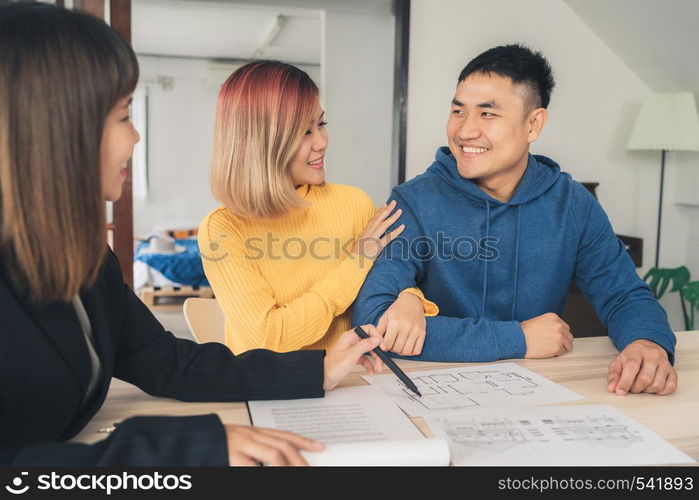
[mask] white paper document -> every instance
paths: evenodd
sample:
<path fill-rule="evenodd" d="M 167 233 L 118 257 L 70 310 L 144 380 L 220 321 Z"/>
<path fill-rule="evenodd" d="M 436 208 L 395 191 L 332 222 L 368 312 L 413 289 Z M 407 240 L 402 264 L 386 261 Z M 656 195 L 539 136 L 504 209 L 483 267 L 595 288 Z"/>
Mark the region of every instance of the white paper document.
<path fill-rule="evenodd" d="M 466 413 L 493 409 L 519 407 L 562 402 L 583 399 L 580 395 L 532 371 L 513 363 L 504 363 L 414 372 L 407 373 L 423 396 L 419 398 L 393 374 L 369 376 L 363 376 L 370 384 L 377 386 L 387 393 L 403 410 L 413 417 L 450 413 Z"/>
<path fill-rule="evenodd" d="M 255 426 L 286 430 L 323 442 L 326 446 L 324 451 L 316 453 L 302 453 L 310 465 L 449 465 L 449 450 L 445 439 L 427 439 L 406 415 L 381 391 L 371 386 L 359 386 L 336 389 L 328 392 L 324 398 L 281 401 L 257 401 L 248 403 L 252 421 Z"/>
<path fill-rule="evenodd" d="M 582 465 L 593 466 L 648 465 L 692 463 L 694 460 L 611 405 L 578 405 L 572 406 L 546 406 L 470 414 L 431 416 L 425 418 L 434 435 L 444 437 L 448 440 L 454 465 L 495 465 L 560 466 Z"/>

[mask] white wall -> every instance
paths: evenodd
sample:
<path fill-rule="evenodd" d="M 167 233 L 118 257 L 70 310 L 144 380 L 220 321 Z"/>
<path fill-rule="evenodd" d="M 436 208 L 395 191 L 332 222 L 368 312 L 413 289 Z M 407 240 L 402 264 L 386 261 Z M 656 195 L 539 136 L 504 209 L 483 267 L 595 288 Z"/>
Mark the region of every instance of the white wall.
<path fill-rule="evenodd" d="M 393 103 L 394 19 L 393 15 L 352 13 L 329 10 L 324 12 L 324 47 L 322 67 L 324 88 L 323 103 L 327 112 L 329 140 L 326 165 L 327 179 L 332 182 L 357 186 L 368 192 L 378 206 L 384 203 L 396 181 L 391 174 L 392 117 Z"/>
<path fill-rule="evenodd" d="M 531 148 L 532 153 L 549 155 L 578 181 L 599 181 L 598 198 L 608 214 L 617 233 L 640 237 L 644 239 L 644 267 L 638 271 L 643 274 L 654 262 L 660 153 L 628 152 L 624 148 L 642 98 L 652 90 L 561 0 L 500 0 L 488 2 L 465 2 L 461 0 L 413 0 L 411 14 L 409 93 L 408 111 L 407 179 L 422 173 L 431 162 L 437 147 L 446 144 L 445 126 L 458 74 L 469 60 L 488 48 L 519 41 L 543 52 L 553 67 L 556 85 L 549 108 L 550 118 L 542 137 Z M 695 246 L 698 239 L 696 208 L 676 205 L 672 202 L 675 184 L 672 164 L 677 162 L 670 154 L 668 161 L 662 255 L 662 267 L 689 263 L 695 279 L 699 279 L 699 264 L 695 256 L 688 260 L 690 247 L 686 232 L 692 227 Z M 670 314 L 673 328 L 682 329 L 678 297 L 674 294 L 662 301 Z"/>

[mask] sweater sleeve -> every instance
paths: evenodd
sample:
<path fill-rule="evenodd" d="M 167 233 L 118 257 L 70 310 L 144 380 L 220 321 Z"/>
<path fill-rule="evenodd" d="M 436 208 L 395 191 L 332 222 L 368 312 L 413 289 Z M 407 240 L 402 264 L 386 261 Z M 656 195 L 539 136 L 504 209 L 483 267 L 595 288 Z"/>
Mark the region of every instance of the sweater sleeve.
<path fill-rule="evenodd" d="M 439 309 L 435 303 L 427 299 L 422 291 L 417 287 L 410 287 L 401 291 L 399 295 L 403 293 L 410 293 L 418 297 L 422 303 L 426 318 L 438 315 Z M 364 230 L 370 219 L 374 217 L 377 211 L 370 197 L 365 193 L 363 193 L 363 208 L 362 212 L 363 216 L 360 226 L 357 229 L 357 237 Z M 399 225 L 403 223 L 403 219 L 399 219 L 393 227 L 389 228 L 389 232 Z"/>
<path fill-rule="evenodd" d="M 670 362 L 674 362 L 675 336 L 668 322 L 667 314 L 654 297 L 648 285 L 642 281 L 636 272 L 633 262 L 622 244 L 616 236 L 610 223 L 603 209 L 595 199 L 581 187 L 578 192 L 582 200 L 573 207 L 586 207 L 584 213 L 575 213 L 576 222 L 581 232 L 574 278 L 576 283 L 586 297 L 594 306 L 599 318 L 608 328 L 610 337 L 617 349 L 622 350 L 630 343 L 636 340 L 645 339 L 660 345 L 667 351 Z"/>
<path fill-rule="evenodd" d="M 422 303 L 426 318 L 427 317 L 433 317 L 439 315 L 439 309 L 437 305 L 433 302 L 427 299 L 424 295 L 421 289 L 414 287 L 410 287 L 412 288 L 407 288 L 398 295 L 405 293 L 410 293 L 418 297 Z"/>
<path fill-rule="evenodd" d="M 246 250 L 243 236 L 223 217 L 214 217 L 215 213 L 205 218 L 199 229 L 199 242 L 205 272 L 228 323 L 240 344 L 235 346 L 237 351 L 258 348 L 263 348 L 281 352 L 297 350 L 316 342 L 325 335 L 333 319 L 346 311 L 353 302 L 373 262 L 356 254 L 351 253 L 345 257 L 322 279 L 290 301 L 282 303 L 275 298 L 273 289 Z M 216 256 L 210 256 L 211 248 L 217 248 Z M 224 233 L 227 238 L 217 238 Z"/>
<path fill-rule="evenodd" d="M 426 319 L 426 335 L 422 353 L 409 359 L 450 362 L 475 362 L 524 357 L 526 346 L 521 326 L 515 321 L 496 321 L 486 318 L 462 318 L 435 316 Z M 418 219 L 408 203 L 395 189 L 391 196 L 403 210 L 401 220 L 395 224 L 405 223 L 406 228 L 403 234 L 388 247 L 375 263 L 360 292 L 353 310 L 352 325 L 367 324 L 377 325 L 381 317 L 402 291 L 417 286 L 426 272 L 424 260 L 413 256 L 404 259 L 405 250 L 418 244 L 425 236 Z"/>

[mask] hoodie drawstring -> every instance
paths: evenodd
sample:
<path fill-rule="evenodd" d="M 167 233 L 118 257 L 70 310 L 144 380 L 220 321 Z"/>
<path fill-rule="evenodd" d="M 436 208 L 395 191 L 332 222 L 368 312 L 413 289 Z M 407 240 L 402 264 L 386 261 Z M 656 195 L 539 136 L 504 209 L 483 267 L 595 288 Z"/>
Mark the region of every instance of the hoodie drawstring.
<path fill-rule="evenodd" d="M 481 317 L 485 317 L 486 305 L 487 290 L 488 278 L 488 258 L 485 258 L 485 267 L 483 285 L 482 308 L 481 313 Z M 490 204 L 488 200 L 485 200 L 486 206 L 486 240 L 489 236 L 490 220 Z"/>
<path fill-rule="evenodd" d="M 517 226 L 516 233 L 515 262 L 514 288 L 513 292 L 512 315 L 512 320 L 515 320 L 515 316 L 517 299 L 518 282 L 519 260 L 520 235 L 521 221 L 521 217 L 522 209 L 523 205 L 518 205 Z"/>

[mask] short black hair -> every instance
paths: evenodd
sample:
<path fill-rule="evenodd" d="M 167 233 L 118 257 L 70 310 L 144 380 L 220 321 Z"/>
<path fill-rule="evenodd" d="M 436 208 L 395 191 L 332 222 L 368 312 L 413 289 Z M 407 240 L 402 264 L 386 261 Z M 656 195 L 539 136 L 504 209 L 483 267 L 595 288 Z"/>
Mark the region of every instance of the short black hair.
<path fill-rule="evenodd" d="M 492 48 L 482 53 L 470 61 L 461 72 L 458 79 L 459 84 L 473 73 L 494 74 L 510 78 L 514 84 L 521 84 L 527 87 L 529 100 L 532 106 L 547 108 L 555 84 L 551 68 L 548 62 L 541 52 L 536 52 L 521 44 L 512 44 Z"/>

